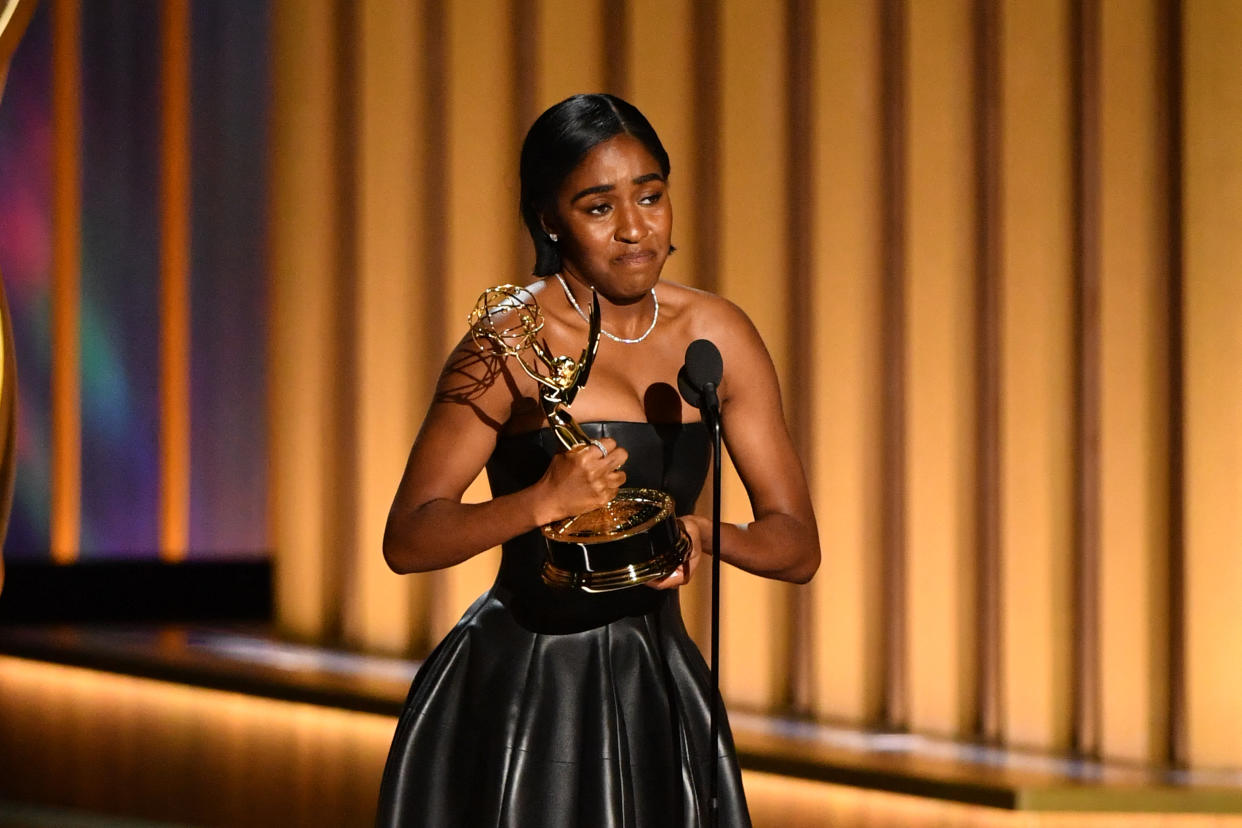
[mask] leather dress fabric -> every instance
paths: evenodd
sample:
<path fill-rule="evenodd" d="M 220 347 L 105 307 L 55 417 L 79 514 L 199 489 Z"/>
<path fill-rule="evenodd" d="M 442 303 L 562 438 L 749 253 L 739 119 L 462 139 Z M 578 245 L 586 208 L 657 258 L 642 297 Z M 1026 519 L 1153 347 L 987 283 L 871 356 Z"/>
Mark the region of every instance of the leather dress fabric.
<path fill-rule="evenodd" d="M 719 743 L 710 747 L 710 674 L 703 657 L 684 629 L 676 590 L 658 591 L 642 586 L 596 595 L 547 587 L 539 577 L 545 551 L 541 535 L 533 531 L 505 543 L 496 582 L 470 608 L 419 669 L 400 719 L 382 779 L 377 825 L 573 828 L 693 828 L 707 824 L 712 764 L 719 755 L 719 825 L 736 828 L 750 824 L 729 728 L 721 706 Z M 591 437 L 611 437 L 628 450 L 626 486 L 659 487 L 674 496 L 679 515 L 692 511 L 711 459 L 707 430 L 701 423 L 659 425 L 611 422 L 582 424 Z M 501 437 L 486 467 L 494 494 L 498 496 L 535 483 L 560 447 L 550 429 Z"/>

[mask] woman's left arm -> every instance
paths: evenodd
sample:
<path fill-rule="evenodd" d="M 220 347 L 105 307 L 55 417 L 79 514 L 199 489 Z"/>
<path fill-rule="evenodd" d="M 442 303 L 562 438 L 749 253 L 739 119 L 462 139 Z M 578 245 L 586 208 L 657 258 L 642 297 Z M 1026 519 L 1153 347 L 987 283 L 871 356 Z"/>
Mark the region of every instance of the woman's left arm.
<path fill-rule="evenodd" d="M 818 531 L 804 472 L 785 422 L 777 376 L 769 353 L 750 319 L 736 306 L 722 301 L 716 314 L 713 339 L 721 350 L 724 372 L 720 388 L 722 426 L 727 450 L 748 494 L 755 520 L 745 525 L 721 525 L 721 559 L 754 574 L 799 583 L 809 582 L 821 563 Z M 715 554 L 711 546 L 711 521 L 696 518 L 704 552 Z"/>

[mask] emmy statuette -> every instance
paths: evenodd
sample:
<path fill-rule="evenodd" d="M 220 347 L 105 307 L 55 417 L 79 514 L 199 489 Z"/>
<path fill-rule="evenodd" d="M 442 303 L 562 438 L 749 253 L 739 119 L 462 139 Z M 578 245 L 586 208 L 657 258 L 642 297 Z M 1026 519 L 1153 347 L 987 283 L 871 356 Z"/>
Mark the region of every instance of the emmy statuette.
<path fill-rule="evenodd" d="M 665 492 L 649 488 L 622 488 L 614 499 L 602 507 L 580 515 L 568 517 L 540 527 L 547 544 L 547 554 L 541 578 L 549 585 L 595 593 L 619 590 L 667 577 L 685 560 L 690 543 L 675 516 L 673 498 Z M 598 298 L 593 296 L 587 345 L 577 359 L 551 353 L 545 340 L 537 339 L 545 321 L 536 300 L 528 289 L 513 285 L 499 285 L 482 293 L 469 317 L 470 331 L 475 343 L 513 358 L 538 385 L 542 408 L 559 442 L 568 450 L 592 442 L 567 409 L 587 381 L 600 339 L 600 314 Z"/>

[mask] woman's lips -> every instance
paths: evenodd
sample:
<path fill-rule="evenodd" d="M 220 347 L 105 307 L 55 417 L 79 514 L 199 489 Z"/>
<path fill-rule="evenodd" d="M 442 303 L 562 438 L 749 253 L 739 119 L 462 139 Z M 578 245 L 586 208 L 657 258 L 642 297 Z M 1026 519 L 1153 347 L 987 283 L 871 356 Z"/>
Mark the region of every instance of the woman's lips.
<path fill-rule="evenodd" d="M 652 261 L 655 257 L 654 251 L 648 250 L 640 250 L 627 253 L 614 259 L 617 263 L 635 265 L 644 264 Z"/>

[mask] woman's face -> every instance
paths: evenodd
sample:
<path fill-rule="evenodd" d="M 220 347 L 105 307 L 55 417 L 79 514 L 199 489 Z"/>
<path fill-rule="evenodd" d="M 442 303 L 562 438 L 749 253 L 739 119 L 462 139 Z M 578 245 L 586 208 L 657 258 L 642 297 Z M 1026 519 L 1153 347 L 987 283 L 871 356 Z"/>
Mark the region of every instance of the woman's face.
<path fill-rule="evenodd" d="M 667 184 L 657 162 L 638 139 L 624 133 L 595 146 L 566 178 L 556 196 L 555 213 L 544 218 L 548 229 L 557 234 L 564 270 L 592 286 L 611 301 L 622 303 L 640 300 L 655 286 L 670 248 L 672 211 L 667 192 Z"/>

